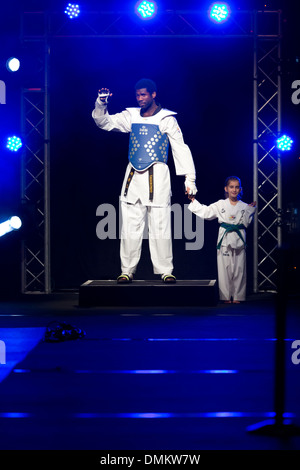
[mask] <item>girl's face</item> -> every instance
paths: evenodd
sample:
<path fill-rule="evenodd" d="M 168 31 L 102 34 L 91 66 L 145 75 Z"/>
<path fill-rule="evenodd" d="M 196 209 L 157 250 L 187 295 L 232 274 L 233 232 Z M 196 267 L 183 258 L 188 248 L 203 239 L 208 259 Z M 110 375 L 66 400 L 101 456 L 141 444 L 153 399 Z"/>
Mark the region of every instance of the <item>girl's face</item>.
<path fill-rule="evenodd" d="M 240 184 L 238 180 L 229 180 L 228 184 L 227 185 L 224 189 L 225 191 L 228 195 L 229 199 L 234 200 L 234 201 L 237 200 L 239 193 L 240 195 L 241 189 Z"/>

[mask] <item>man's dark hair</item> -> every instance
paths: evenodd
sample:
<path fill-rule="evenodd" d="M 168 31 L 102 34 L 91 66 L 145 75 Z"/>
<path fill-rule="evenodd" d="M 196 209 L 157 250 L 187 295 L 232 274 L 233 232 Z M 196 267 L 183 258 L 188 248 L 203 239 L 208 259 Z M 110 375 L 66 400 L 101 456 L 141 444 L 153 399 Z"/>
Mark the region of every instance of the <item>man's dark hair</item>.
<path fill-rule="evenodd" d="M 157 92 L 157 88 L 155 82 L 149 79 L 142 79 L 138 81 L 135 86 L 135 90 L 146 88 L 149 93 L 152 94 L 153 92 Z"/>

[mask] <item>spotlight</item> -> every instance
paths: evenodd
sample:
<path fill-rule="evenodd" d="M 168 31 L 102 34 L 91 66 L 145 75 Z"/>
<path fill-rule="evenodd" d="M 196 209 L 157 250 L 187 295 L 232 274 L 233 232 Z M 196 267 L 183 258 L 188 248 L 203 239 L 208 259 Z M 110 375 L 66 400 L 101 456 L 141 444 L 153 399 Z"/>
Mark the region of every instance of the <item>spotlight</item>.
<path fill-rule="evenodd" d="M 291 150 L 293 142 L 293 141 L 289 136 L 285 135 L 284 135 L 277 139 L 277 148 L 282 151 L 287 151 Z"/>
<path fill-rule="evenodd" d="M 20 218 L 17 216 L 12 216 L 10 219 L 10 225 L 13 230 L 18 230 L 22 226 L 22 222 Z"/>
<path fill-rule="evenodd" d="M 71 19 L 78 17 L 80 13 L 80 9 L 78 4 L 73 4 L 69 3 L 66 8 L 65 10 L 65 14 Z"/>
<path fill-rule="evenodd" d="M 224 22 L 227 21 L 230 15 L 230 7 L 225 3 L 215 3 L 210 6 L 209 11 L 209 16 L 211 20 L 212 21 L 219 24 Z"/>
<path fill-rule="evenodd" d="M 7 61 L 6 63 L 6 67 L 8 71 L 13 72 L 14 72 L 18 71 L 20 67 L 20 63 L 19 59 L 18 59 L 14 57 L 10 57 Z"/>
<path fill-rule="evenodd" d="M 140 1 L 136 3 L 135 10 L 136 14 L 143 20 L 147 20 L 152 19 L 154 18 L 157 12 L 157 6 L 155 2 L 148 1 L 144 1 L 140 2 Z"/>
<path fill-rule="evenodd" d="M 8 137 L 7 142 L 7 143 L 6 147 L 11 151 L 15 151 L 15 152 L 19 150 L 22 146 L 22 142 L 20 138 L 16 136 L 11 136 L 13 137 Z"/>
<path fill-rule="evenodd" d="M 11 218 L 1 223 L 0 224 L 0 237 L 1 237 L 7 233 L 11 232 L 12 231 L 20 229 L 21 225 L 22 227 L 22 222 L 20 218 L 17 216 L 12 216 Z"/>

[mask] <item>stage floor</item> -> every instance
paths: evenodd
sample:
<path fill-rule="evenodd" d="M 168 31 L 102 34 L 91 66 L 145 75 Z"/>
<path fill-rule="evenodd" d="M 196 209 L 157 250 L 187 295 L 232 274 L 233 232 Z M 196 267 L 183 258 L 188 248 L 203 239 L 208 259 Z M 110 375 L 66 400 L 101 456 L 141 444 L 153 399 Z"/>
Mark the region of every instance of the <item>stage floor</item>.
<path fill-rule="evenodd" d="M 101 450 L 100 454 L 106 450 L 187 450 L 260 449 L 273 450 L 300 449 L 300 435 L 287 438 L 267 435 L 258 435 L 248 432 L 248 426 L 272 419 L 274 410 L 275 328 L 275 302 L 272 294 L 250 295 L 246 303 L 233 305 L 218 304 L 212 307 L 79 307 L 79 292 L 28 295 L 23 298 L 0 303 L 0 339 L 7 350 L 2 349 L 0 369 L 0 449 L 30 449 Z M 300 339 L 300 297 L 294 296 L 288 299 L 286 342 L 285 414 L 300 427 L 300 365 L 292 362 L 293 342 Z M 43 341 L 47 325 L 52 321 L 65 322 L 84 330 L 85 338 L 53 343 Z"/>

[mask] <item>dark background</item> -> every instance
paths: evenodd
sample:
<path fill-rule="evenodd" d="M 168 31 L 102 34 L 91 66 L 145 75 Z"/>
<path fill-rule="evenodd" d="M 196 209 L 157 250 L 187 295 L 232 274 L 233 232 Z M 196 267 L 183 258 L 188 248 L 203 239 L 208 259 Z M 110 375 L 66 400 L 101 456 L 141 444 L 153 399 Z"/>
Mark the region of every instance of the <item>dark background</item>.
<path fill-rule="evenodd" d="M 67 38 L 52 40 L 50 85 L 51 101 L 51 267 L 52 285 L 54 290 L 76 288 L 88 279 L 114 279 L 119 273 L 119 240 L 99 240 L 96 236 L 96 226 L 100 219 L 95 215 L 99 204 L 110 203 L 118 210 L 118 198 L 127 162 L 128 134 L 108 133 L 97 128 L 91 116 L 98 88 L 109 87 L 113 94 L 109 107 L 110 114 L 121 111 L 126 107 L 135 106 L 134 84 L 142 77 L 150 77 L 157 83 L 160 102 L 165 107 L 175 111 L 186 142 L 192 151 L 197 173 L 198 199 L 207 205 L 223 197 L 224 179 L 231 174 L 238 175 L 242 181 L 245 202 L 253 201 L 253 159 L 252 155 L 253 111 L 253 43 L 247 39 L 118 39 L 76 39 Z M 0 52 L 0 79 L 5 81 L 7 86 L 7 104 L 0 107 L 0 219 L 4 219 L 20 202 L 20 155 L 6 151 L 4 143 L 7 135 L 19 132 L 21 118 L 20 91 L 28 72 L 25 64 L 19 74 L 9 74 L 5 68 L 5 60 L 19 50 L 20 18 L 22 11 L 48 8 L 57 10 L 65 7 L 65 2 L 16 2 L 0 6 L 1 47 Z M 291 103 L 291 83 L 300 79 L 298 56 L 297 9 L 287 2 L 245 2 L 231 2 L 232 7 L 244 9 L 266 8 L 283 10 L 283 108 L 282 113 L 283 129 L 292 135 L 295 141 L 293 151 L 283 158 L 283 191 L 284 207 L 299 205 L 299 150 L 298 135 L 300 106 Z M 205 222 L 204 248 L 198 251 L 185 251 L 185 240 L 173 240 L 175 274 L 180 279 L 216 279 L 216 242 L 218 226 L 217 221 Z M 1 288 L 19 291 L 21 273 L 20 242 L 18 235 L 14 233 L 0 239 Z M 188 204 L 183 189 L 183 178 L 175 175 L 171 151 L 169 160 L 172 182 L 172 204 Z M 144 241 L 143 253 L 136 276 L 139 280 L 154 278 L 147 245 Z M 211 2 L 159 2 L 160 8 L 201 9 Z M 86 9 L 110 10 L 126 8 L 126 4 L 117 1 L 111 2 L 83 2 Z M 252 229 L 248 229 L 248 290 L 252 289 Z M 135 2 L 128 2 L 129 9 Z"/>

